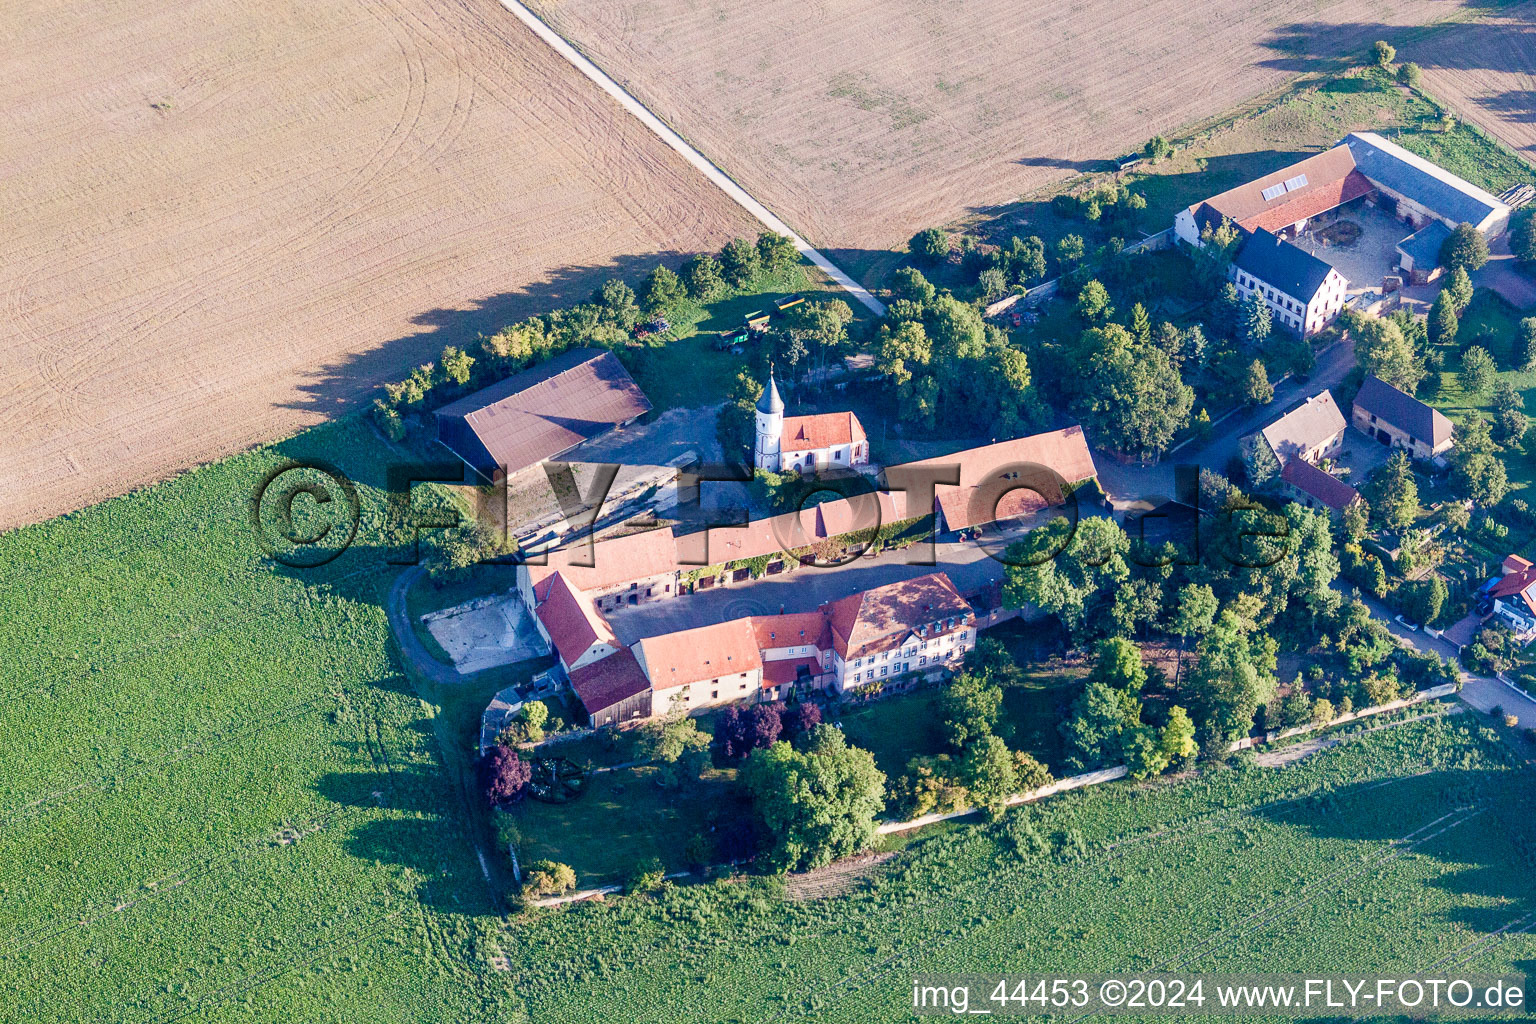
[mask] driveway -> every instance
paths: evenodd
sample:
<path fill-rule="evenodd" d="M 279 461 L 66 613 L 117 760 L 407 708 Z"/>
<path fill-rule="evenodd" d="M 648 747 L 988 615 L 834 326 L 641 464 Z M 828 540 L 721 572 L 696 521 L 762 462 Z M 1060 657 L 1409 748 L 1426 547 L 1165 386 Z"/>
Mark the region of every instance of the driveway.
<path fill-rule="evenodd" d="M 1530 310 L 1536 307 L 1536 281 L 1522 271 L 1509 249 L 1508 239 L 1507 234 L 1496 240 L 1491 247 L 1491 259 L 1482 269 L 1471 275 L 1475 287 L 1493 289 L 1519 309 Z"/>
<path fill-rule="evenodd" d="M 1424 653 L 1437 653 L 1456 667 L 1463 685 L 1459 696 L 1461 700 L 1478 711 L 1487 712 L 1496 707 L 1501 707 L 1505 714 L 1515 714 L 1521 728 L 1536 728 L 1536 700 L 1519 690 L 1491 677 L 1471 674 L 1460 668 L 1455 647 L 1443 640 L 1432 637 L 1422 630 L 1410 631 L 1398 624 L 1385 605 L 1369 595 L 1362 594 L 1361 598 L 1376 618 L 1383 622 L 1400 643 Z"/>

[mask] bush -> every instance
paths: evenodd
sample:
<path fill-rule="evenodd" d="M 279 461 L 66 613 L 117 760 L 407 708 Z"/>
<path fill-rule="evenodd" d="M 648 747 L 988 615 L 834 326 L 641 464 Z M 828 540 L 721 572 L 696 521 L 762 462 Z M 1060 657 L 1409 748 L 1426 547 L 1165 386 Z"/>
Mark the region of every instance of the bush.
<path fill-rule="evenodd" d="M 1517 728 L 1519 724 L 1518 716 L 1511 714 L 1506 714 L 1503 718 L 1504 725 L 1509 728 Z"/>
<path fill-rule="evenodd" d="M 1395 59 L 1396 53 L 1395 47 L 1384 40 L 1377 40 L 1372 46 L 1372 56 L 1378 66 L 1385 68 L 1390 66 Z"/>
<path fill-rule="evenodd" d="M 918 232 L 909 243 L 909 249 L 914 259 L 920 262 L 931 265 L 939 263 L 947 259 L 951 250 L 951 244 L 948 234 L 941 228 L 934 227 Z"/>
<path fill-rule="evenodd" d="M 1418 64 L 1412 61 L 1403 63 L 1399 68 L 1397 74 L 1397 81 L 1401 84 L 1416 89 L 1420 87 L 1422 79 L 1422 71 Z"/>
<path fill-rule="evenodd" d="M 532 898 L 548 895 L 556 895 L 574 888 L 576 881 L 574 870 L 568 865 L 548 860 L 540 860 L 531 863 L 525 871 L 522 892 L 525 897 Z"/>
<path fill-rule="evenodd" d="M 625 882 L 625 890 L 632 894 L 653 892 L 661 888 L 665 881 L 665 868 L 661 861 L 653 855 L 634 864 Z"/>

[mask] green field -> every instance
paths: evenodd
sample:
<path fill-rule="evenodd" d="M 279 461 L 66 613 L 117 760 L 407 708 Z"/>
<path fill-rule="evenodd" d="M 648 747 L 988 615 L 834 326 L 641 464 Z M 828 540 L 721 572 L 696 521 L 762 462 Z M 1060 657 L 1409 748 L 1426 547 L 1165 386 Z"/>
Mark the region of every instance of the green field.
<path fill-rule="evenodd" d="M 0 1022 L 302 1021 L 480 1021 L 504 1019 L 511 1008 L 502 978 L 487 966 L 495 946 L 484 941 L 501 903 L 482 874 L 462 821 L 463 800 L 442 766 L 433 713 L 397 669 L 379 600 L 400 567 L 385 564 L 380 540 L 383 443 L 354 418 L 64 518 L 0 536 L 0 817 Z M 356 546 L 323 569 L 293 570 L 269 561 L 256 543 L 247 502 L 264 473 L 288 457 L 323 456 L 359 482 L 363 524 Z"/>
<path fill-rule="evenodd" d="M 1054 799 L 1029 811 L 1040 836 L 1080 835 L 1087 852 L 1020 857 L 998 828 L 956 828 L 909 845 L 886 869 L 842 895 L 811 901 L 784 900 L 775 883 L 727 881 L 678 889 L 657 899 L 584 906 L 521 920 L 507 929 L 514 978 L 535 1022 L 803 1020 L 856 1022 L 907 1019 L 913 972 L 1090 971 L 1169 969 L 1230 972 L 1446 968 L 1523 973 L 1536 939 L 1519 929 L 1536 915 L 1536 889 L 1531 870 L 1531 780 L 1478 720 L 1465 716 L 1419 720 L 1344 743 L 1284 768 L 1217 769 L 1197 777 L 1104 787 Z"/>

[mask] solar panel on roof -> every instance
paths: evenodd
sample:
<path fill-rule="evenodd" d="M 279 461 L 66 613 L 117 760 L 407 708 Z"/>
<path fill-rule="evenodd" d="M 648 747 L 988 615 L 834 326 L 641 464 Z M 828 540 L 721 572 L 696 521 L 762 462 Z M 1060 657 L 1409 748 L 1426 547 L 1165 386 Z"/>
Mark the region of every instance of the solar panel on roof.
<path fill-rule="evenodd" d="M 1284 182 L 1284 186 L 1287 191 L 1293 191 L 1305 187 L 1308 183 L 1307 177 L 1304 173 L 1288 179 Z"/>
<path fill-rule="evenodd" d="M 1263 190 L 1261 194 L 1265 201 L 1272 200 L 1286 193 L 1287 189 L 1285 183 L 1281 183 L 1272 186 Z"/>

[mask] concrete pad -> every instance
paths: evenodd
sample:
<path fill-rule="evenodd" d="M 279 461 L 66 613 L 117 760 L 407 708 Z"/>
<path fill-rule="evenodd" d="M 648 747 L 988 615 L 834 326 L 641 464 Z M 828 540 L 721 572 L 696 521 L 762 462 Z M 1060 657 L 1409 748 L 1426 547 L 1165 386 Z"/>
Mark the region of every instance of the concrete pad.
<path fill-rule="evenodd" d="M 468 674 L 548 654 L 548 647 L 539 634 L 522 602 L 514 592 L 475 600 L 462 605 L 425 615 L 422 620 L 434 638 L 449 656 L 460 673 Z"/>

